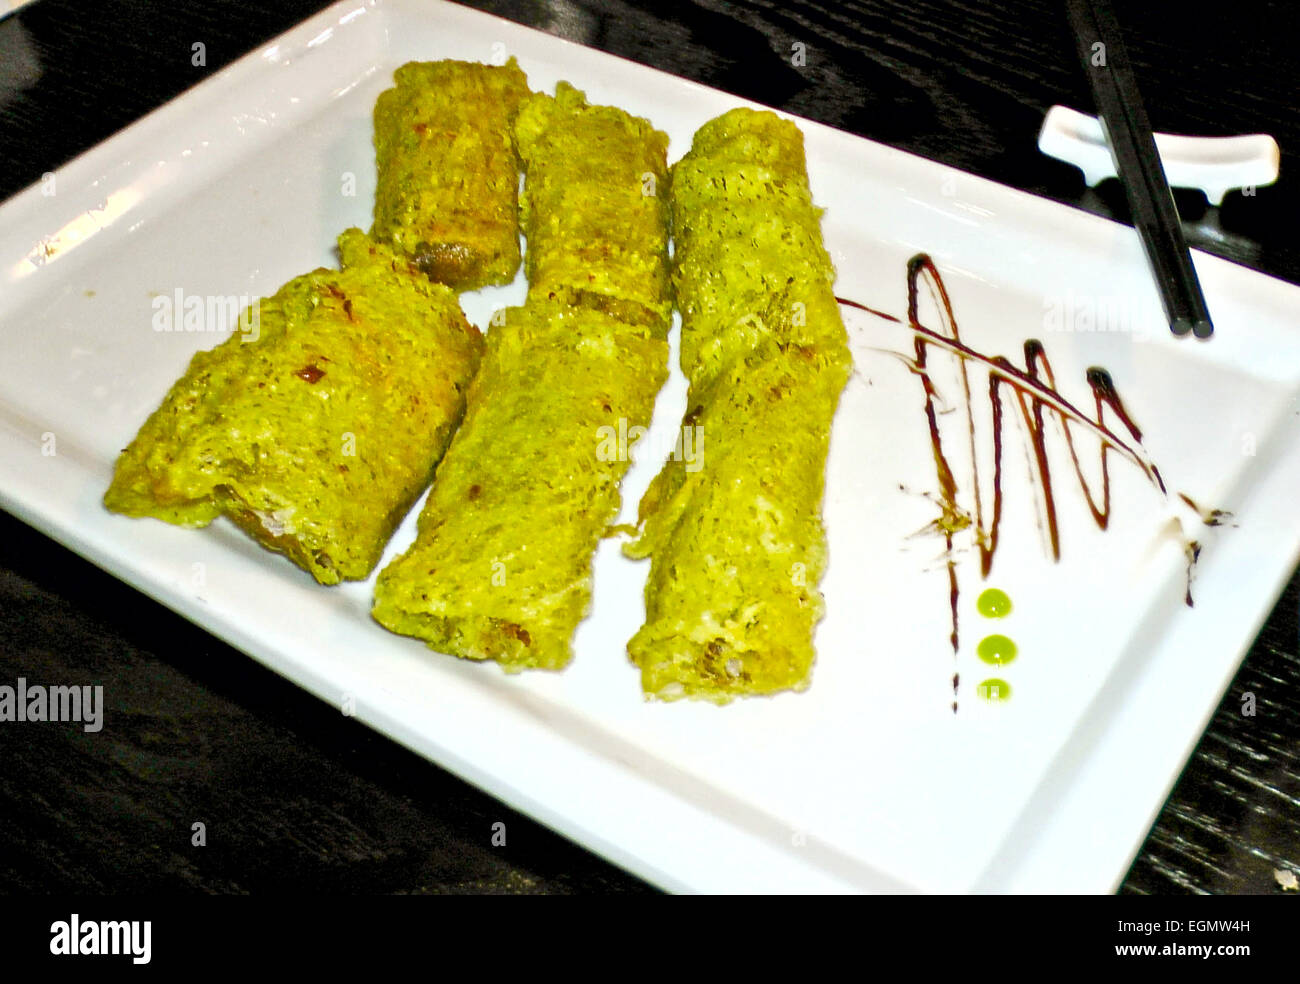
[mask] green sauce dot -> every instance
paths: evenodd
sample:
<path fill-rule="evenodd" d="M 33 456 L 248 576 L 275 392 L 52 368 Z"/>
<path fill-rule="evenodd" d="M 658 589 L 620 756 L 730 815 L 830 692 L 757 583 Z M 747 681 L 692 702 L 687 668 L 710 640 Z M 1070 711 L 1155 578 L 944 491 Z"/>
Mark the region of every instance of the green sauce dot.
<path fill-rule="evenodd" d="M 990 664 L 999 665 L 1007 664 L 1016 658 L 1017 652 L 1016 644 L 1009 637 L 994 634 L 986 637 L 977 645 L 977 655 L 983 661 Z"/>
<path fill-rule="evenodd" d="M 977 687 L 976 691 L 978 696 L 983 699 L 992 702 L 1007 701 L 1011 696 L 1011 686 L 1003 679 L 991 678 L 981 682 Z"/>
<path fill-rule="evenodd" d="M 990 588 L 980 594 L 977 600 L 977 609 L 983 616 L 991 618 L 1002 618 L 1009 614 L 1012 608 L 1012 604 L 1008 595 L 1000 589 Z"/>

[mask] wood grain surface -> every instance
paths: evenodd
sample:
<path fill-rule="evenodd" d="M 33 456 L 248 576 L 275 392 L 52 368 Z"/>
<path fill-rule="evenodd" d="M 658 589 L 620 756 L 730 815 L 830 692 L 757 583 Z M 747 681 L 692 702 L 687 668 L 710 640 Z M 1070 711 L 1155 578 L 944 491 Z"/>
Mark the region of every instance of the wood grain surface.
<path fill-rule="evenodd" d="M 7 515 L 0 513 L 0 677 L 102 681 L 114 727 L 97 736 L 62 728 L 0 728 L 0 891 L 20 893 L 95 891 L 438 893 L 641 892 L 647 886 L 351 720 Z M 471 6 L 1084 209 L 1123 219 L 1126 205 L 1116 181 L 1089 192 L 1074 169 L 1039 155 L 1035 137 L 1045 109 L 1056 103 L 1091 109 L 1060 4 L 1048 0 L 836 3 L 492 1 Z M 0 22 L 0 198 L 9 196 L 321 7 L 319 0 L 39 1 Z M 1177 193 L 1190 244 L 1293 282 L 1300 282 L 1300 179 L 1291 172 L 1299 158 L 1300 4 L 1251 0 L 1197 10 L 1163 0 L 1121 9 L 1127 42 L 1151 120 L 1162 131 L 1200 134 L 1273 133 L 1283 150 L 1282 181 L 1211 209 L 1199 193 Z M 1300 581 L 1287 584 L 1121 886 L 1125 894 L 1280 892 L 1274 871 L 1300 869 Z M 191 847 L 191 823 L 207 824 L 208 846 Z M 190 44 L 206 44 L 207 66 L 190 65 Z M 495 823 L 506 823 L 506 845 L 491 844 Z M 804 44 L 806 66 L 791 65 L 793 44 Z"/>

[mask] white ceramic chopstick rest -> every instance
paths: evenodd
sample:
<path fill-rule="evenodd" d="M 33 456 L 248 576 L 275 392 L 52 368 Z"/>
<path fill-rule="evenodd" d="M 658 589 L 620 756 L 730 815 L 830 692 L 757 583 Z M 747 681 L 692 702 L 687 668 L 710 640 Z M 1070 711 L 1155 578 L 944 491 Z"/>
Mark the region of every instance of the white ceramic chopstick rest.
<path fill-rule="evenodd" d="M 1157 133 L 1153 136 L 1170 187 L 1197 188 L 1205 192 L 1211 205 L 1219 206 L 1228 191 L 1240 188 L 1248 189 L 1274 183 L 1279 175 L 1280 150 L 1274 138 L 1266 133 L 1228 137 L 1197 137 Z M 1117 174 L 1100 119 L 1057 104 L 1046 115 L 1038 139 L 1038 147 L 1044 154 L 1080 167 L 1087 185 L 1092 187 Z"/>

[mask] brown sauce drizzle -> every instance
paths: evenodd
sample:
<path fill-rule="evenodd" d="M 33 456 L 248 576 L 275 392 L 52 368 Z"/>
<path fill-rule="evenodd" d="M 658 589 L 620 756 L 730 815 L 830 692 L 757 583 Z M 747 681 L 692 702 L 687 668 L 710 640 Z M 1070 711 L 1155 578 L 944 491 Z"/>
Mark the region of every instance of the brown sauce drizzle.
<path fill-rule="evenodd" d="M 1023 343 L 1025 369 L 1017 366 L 1004 356 L 987 356 L 963 344 L 945 283 L 930 256 L 921 252 L 908 260 L 908 324 L 914 336 L 914 356 L 903 360 L 922 383 L 942 513 L 934 527 L 944 535 L 951 616 L 950 640 L 955 659 L 959 648 L 958 619 L 959 592 L 953 534 L 971 525 L 980 553 L 981 577 L 988 577 L 996 553 L 1003 514 L 1002 475 L 1004 396 L 1011 395 L 1029 434 L 1053 559 L 1060 558 L 1060 533 L 1053 477 L 1047 457 L 1045 414 L 1054 414 L 1060 422 L 1076 477 L 1097 527 L 1106 530 L 1112 510 L 1109 461 L 1111 451 L 1132 462 L 1162 495 L 1169 495 L 1159 471 L 1142 445 L 1142 433 L 1126 409 L 1108 371 L 1090 366 L 1085 377 L 1094 397 L 1094 416 L 1086 414 L 1059 393 L 1053 369 L 1040 340 L 1030 339 Z M 932 347 L 959 358 L 971 449 L 974 513 L 972 517 L 957 505 L 958 484 L 944 449 L 938 423 L 940 399 L 930 375 L 928 360 Z M 993 500 L 989 517 L 982 500 L 975 443 L 974 403 L 967 369 L 978 366 L 987 372 L 993 443 Z M 1083 471 L 1071 426 L 1081 427 L 1099 440 L 1100 490 L 1093 489 Z M 919 323 L 919 304 L 922 285 L 930 291 L 941 313 L 942 325 L 938 332 Z M 901 325 L 900 318 L 839 296 L 838 303 Z M 1199 513 L 1206 525 L 1219 525 L 1226 512 L 1202 509 L 1180 492 L 1180 498 Z M 1199 555 L 1200 545 L 1194 541 L 1185 544 L 1189 559 L 1187 606 L 1193 605 L 1190 589 L 1191 566 Z M 1105 422 L 1107 409 L 1127 436 L 1122 436 Z M 954 699 L 960 678 L 953 674 Z"/>

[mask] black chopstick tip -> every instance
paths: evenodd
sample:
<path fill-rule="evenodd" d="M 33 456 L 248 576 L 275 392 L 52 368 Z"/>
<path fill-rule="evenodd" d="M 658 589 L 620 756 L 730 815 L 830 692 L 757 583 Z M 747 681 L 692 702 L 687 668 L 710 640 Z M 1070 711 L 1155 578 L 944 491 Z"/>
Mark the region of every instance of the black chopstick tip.
<path fill-rule="evenodd" d="M 1170 327 L 1173 334 L 1180 337 L 1192 334 L 1197 338 L 1204 339 L 1211 337 L 1214 330 L 1211 321 L 1207 318 L 1176 317 L 1170 321 Z"/>

